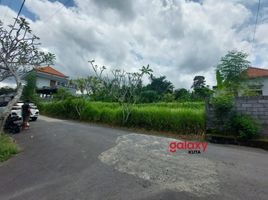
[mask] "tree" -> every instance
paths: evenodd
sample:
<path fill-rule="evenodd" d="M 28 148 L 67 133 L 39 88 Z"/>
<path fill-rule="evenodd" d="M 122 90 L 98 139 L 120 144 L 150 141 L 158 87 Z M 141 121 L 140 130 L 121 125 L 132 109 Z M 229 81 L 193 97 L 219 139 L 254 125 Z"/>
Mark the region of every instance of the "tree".
<path fill-rule="evenodd" d="M 151 81 L 152 82 L 145 87 L 149 90 L 153 90 L 156 91 L 159 96 L 161 96 L 167 93 L 172 93 L 173 91 L 174 86 L 173 85 L 170 81 L 166 80 L 166 76 L 154 77 L 152 74 L 150 77 Z"/>
<path fill-rule="evenodd" d="M 179 89 L 177 89 L 174 91 L 175 99 L 176 100 L 189 100 L 191 95 L 189 91 L 187 89 L 183 88 Z"/>
<path fill-rule="evenodd" d="M 207 85 L 206 87 L 200 88 L 196 88 L 193 92 L 193 98 L 199 100 L 204 100 L 210 97 L 213 92 Z"/>
<path fill-rule="evenodd" d="M 145 103 L 150 103 L 158 101 L 159 96 L 158 95 L 156 91 L 152 90 L 145 90 L 141 92 L 140 95 L 140 102 Z"/>
<path fill-rule="evenodd" d="M 220 72 L 218 71 L 220 70 L 216 70 L 216 76 L 217 86 L 218 88 L 222 88 L 223 84 L 223 78 Z"/>
<path fill-rule="evenodd" d="M 204 100 L 209 97 L 212 93 L 212 92 L 209 88 L 209 86 L 206 86 L 205 83 L 206 83 L 205 78 L 204 76 L 195 76 L 193 80 L 193 83 L 192 87 L 193 89 L 192 98 L 198 100 Z"/>
<path fill-rule="evenodd" d="M 6 86 L 5 87 L 1 87 L 0 90 L 0 95 L 13 93 L 16 92 L 16 89 Z"/>
<path fill-rule="evenodd" d="M 83 78 L 79 78 L 73 81 L 76 86 L 76 88 L 82 93 L 80 94 L 84 94 L 84 92 L 86 88 L 86 80 Z"/>
<path fill-rule="evenodd" d="M 191 88 L 195 89 L 193 90 L 205 87 L 205 82 L 206 84 L 205 77 L 203 76 L 195 76 L 193 80 L 193 84 Z"/>
<path fill-rule="evenodd" d="M 21 77 L 32 69 L 43 64 L 51 64 L 55 57 L 52 53 L 45 53 L 39 50 L 40 43 L 38 42 L 39 38 L 33 34 L 28 22 L 23 18 L 16 18 L 13 25 L 10 25 L 6 28 L 0 20 L 0 81 L 3 81 L 10 77 L 14 78 L 17 87 L 16 94 L 13 99 L 9 102 L 7 106 L 0 116 L 1 121 L 0 128 L 0 132 L 2 132 L 5 121 L 10 112 L 12 107 L 20 98 L 23 90 L 23 86 L 21 81 Z"/>
<path fill-rule="evenodd" d="M 163 95 L 162 100 L 162 101 L 167 102 L 173 102 L 175 99 L 175 95 L 172 93 L 167 93 Z"/>
<path fill-rule="evenodd" d="M 73 96 L 68 90 L 63 88 L 59 88 L 58 90 L 57 88 L 57 92 L 53 97 L 53 99 L 61 101 L 59 100 L 63 100 L 73 97 Z"/>
<path fill-rule="evenodd" d="M 24 86 L 21 99 L 25 101 L 25 100 L 34 101 L 36 100 L 36 77 L 35 73 L 31 72 L 29 73 L 25 76 L 26 85 Z"/>
<path fill-rule="evenodd" d="M 250 63 L 247 59 L 248 54 L 241 52 L 237 51 L 233 50 L 235 51 L 230 51 L 223 57 L 222 57 L 220 62 L 217 66 L 217 72 L 218 80 L 220 76 L 222 80 L 222 84 L 232 93 L 236 96 L 238 95 L 241 84 L 246 77 L 247 77 L 246 72 L 245 74 L 246 70 L 250 65 Z"/>
<path fill-rule="evenodd" d="M 143 76 L 147 74 L 151 74 L 152 71 L 148 64 L 146 67 L 144 66 L 137 72 L 130 73 L 123 70 L 116 69 L 112 71 L 112 76 L 103 76 L 103 73 L 106 68 L 105 66 L 100 67 L 94 64 L 95 60 L 89 61 L 95 73 L 96 79 L 100 81 L 101 86 L 107 94 L 111 96 L 121 105 L 123 113 L 122 120 L 123 124 L 127 123 L 127 122 L 132 111 L 133 106 L 136 104 L 140 97 Z"/>

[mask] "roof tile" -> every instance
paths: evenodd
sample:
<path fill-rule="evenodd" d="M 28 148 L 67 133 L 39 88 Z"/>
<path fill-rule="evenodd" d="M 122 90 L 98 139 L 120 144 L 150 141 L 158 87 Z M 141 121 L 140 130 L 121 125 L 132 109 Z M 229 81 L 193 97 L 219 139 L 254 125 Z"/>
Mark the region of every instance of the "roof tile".
<path fill-rule="evenodd" d="M 53 75 L 55 75 L 61 77 L 67 78 L 69 76 L 67 76 L 60 72 L 49 66 L 45 66 L 47 67 L 43 67 L 37 68 L 37 71 L 50 74 Z"/>
<path fill-rule="evenodd" d="M 247 74 L 249 78 L 253 78 L 264 77 L 268 77 L 268 69 L 264 69 L 252 67 L 249 67 L 247 70 Z"/>

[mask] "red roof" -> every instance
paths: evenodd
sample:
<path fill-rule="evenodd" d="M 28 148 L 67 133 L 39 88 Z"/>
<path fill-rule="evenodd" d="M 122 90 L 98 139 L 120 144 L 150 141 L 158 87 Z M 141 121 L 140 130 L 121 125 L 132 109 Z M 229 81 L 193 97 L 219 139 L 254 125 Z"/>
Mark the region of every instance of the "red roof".
<path fill-rule="evenodd" d="M 264 69 L 252 67 L 249 67 L 247 70 L 247 74 L 249 78 L 253 78 L 264 77 L 268 77 L 268 69 Z"/>
<path fill-rule="evenodd" d="M 37 68 L 37 71 L 49 74 L 58 76 L 66 78 L 69 77 L 60 72 L 49 66 L 45 66 L 47 67 L 43 67 Z"/>

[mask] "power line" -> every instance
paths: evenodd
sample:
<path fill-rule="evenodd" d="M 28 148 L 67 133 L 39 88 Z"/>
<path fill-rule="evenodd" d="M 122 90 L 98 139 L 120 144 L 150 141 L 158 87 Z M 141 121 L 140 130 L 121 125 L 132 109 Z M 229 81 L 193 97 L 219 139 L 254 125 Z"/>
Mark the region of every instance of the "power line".
<path fill-rule="evenodd" d="M 257 26 L 259 16 L 260 6 L 261 0 L 259 0 L 258 3 L 258 5 L 256 17 L 254 28 L 252 42 L 252 47 L 254 45 L 255 37 Z"/>
<path fill-rule="evenodd" d="M 13 26 L 13 29 L 15 27 L 16 23 L 21 12 L 23 7 L 26 0 L 23 0 L 22 4 L 21 5 L 16 18 L 15 19 Z M 11 28 L 11 30 L 12 30 L 12 29 Z"/>
<path fill-rule="evenodd" d="M 16 18 L 17 20 L 21 12 L 25 2 L 25 0 L 23 0 L 23 1 L 20 8 Z"/>

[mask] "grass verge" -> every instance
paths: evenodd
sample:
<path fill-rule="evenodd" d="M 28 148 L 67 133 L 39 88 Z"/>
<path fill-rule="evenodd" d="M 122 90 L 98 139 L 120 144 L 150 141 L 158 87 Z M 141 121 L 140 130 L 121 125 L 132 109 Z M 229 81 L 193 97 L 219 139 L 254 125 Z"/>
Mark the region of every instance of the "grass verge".
<path fill-rule="evenodd" d="M 19 152 L 18 147 L 11 137 L 8 136 L 4 134 L 0 134 L 0 162 L 2 162 L 8 159 Z"/>

